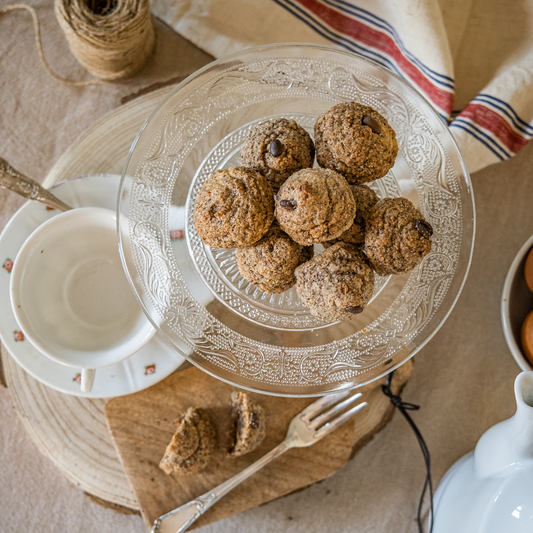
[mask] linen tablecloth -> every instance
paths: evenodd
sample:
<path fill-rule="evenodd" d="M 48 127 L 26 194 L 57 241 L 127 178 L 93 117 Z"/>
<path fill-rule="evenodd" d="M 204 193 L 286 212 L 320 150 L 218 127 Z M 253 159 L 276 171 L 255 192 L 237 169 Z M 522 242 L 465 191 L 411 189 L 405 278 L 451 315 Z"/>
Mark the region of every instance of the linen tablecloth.
<path fill-rule="evenodd" d="M 513 381 L 519 370 L 505 344 L 499 317 L 499 302 L 505 274 L 516 252 L 533 231 L 533 181 L 530 176 L 533 153 L 531 144 L 513 159 L 473 174 L 478 228 L 471 271 L 459 301 L 444 326 L 416 357 L 414 373 L 404 392 L 404 399 L 423 406 L 414 416 L 432 452 L 435 485 L 452 463 L 473 447 L 482 433 L 490 426 L 514 413 Z M 211 60 L 209 56 L 158 23 L 158 50 L 153 62 L 138 76 L 123 86 L 67 87 L 47 76 L 39 62 L 33 40 L 30 16 L 22 11 L 0 19 L 0 153 L 18 169 L 41 181 L 50 167 L 77 136 L 96 119 L 120 104 L 122 98 L 152 85 L 187 74 Z M 422 458 L 412 432 L 399 415 L 340 472 L 324 482 L 299 493 L 204 528 L 205 533 L 262 532 L 315 533 L 327 531 L 415 533 L 416 507 L 424 476 Z M 384 19 L 402 41 L 404 49 L 433 72 L 454 79 L 454 88 L 441 91 L 454 94 L 453 103 L 440 106 L 442 114 L 468 107 L 478 94 L 488 94 L 496 79 L 506 88 L 505 75 L 516 72 L 526 81 L 530 72 L 526 66 L 532 40 L 530 25 L 532 6 L 521 2 L 451 0 L 444 2 L 388 1 L 389 12 L 372 12 Z M 141 533 L 146 530 L 140 517 L 119 515 L 91 503 L 78 488 L 70 486 L 51 462 L 40 455 L 16 416 L 9 391 L 0 387 L 0 532 L 38 531 L 42 533 Z M 290 12 L 289 6 L 309 7 L 311 3 L 262 0 L 247 2 L 202 0 L 197 2 L 154 0 L 153 10 L 203 49 L 216 57 L 252 44 L 292 40 L 333 43 Z M 89 78 L 70 54 L 53 15 L 51 2 L 32 1 L 42 22 L 45 53 L 55 71 L 76 80 Z M 467 131 L 457 128 L 471 171 L 499 160 L 494 154 Z M 0 229 L 24 200 L 0 190 Z M 531 120 L 524 99 L 506 100 L 523 122 Z M 343 9 L 352 4 L 333 1 L 321 3 L 331 9 Z M 377 2 L 357 3 L 360 9 L 387 5 Z M 439 52 L 443 34 L 447 37 L 448 47 Z M 499 110 L 498 116 L 509 124 L 507 115 Z M 269 30 L 259 34 L 261 23 Z M 521 95 L 529 98 L 527 85 Z M 292 33 L 286 35 L 287 21 Z"/>

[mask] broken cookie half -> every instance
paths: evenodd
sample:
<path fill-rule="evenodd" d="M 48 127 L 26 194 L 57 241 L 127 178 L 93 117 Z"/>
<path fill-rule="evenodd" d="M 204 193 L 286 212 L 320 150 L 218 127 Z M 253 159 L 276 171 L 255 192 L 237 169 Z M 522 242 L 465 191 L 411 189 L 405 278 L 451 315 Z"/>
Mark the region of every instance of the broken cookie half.
<path fill-rule="evenodd" d="M 195 473 L 204 469 L 209 462 L 216 445 L 216 430 L 208 414 L 203 409 L 189 408 L 183 417 L 176 420 L 178 427 L 161 460 L 159 466 L 166 474 L 176 473 L 185 474 Z"/>
<path fill-rule="evenodd" d="M 233 392 L 231 396 L 233 428 L 231 435 L 231 444 L 229 450 L 229 455 L 235 457 L 242 456 L 252 451 L 257 448 L 264 438 L 266 433 L 266 418 L 263 407 L 249 397 L 247 393 L 241 391 L 237 392 Z"/>

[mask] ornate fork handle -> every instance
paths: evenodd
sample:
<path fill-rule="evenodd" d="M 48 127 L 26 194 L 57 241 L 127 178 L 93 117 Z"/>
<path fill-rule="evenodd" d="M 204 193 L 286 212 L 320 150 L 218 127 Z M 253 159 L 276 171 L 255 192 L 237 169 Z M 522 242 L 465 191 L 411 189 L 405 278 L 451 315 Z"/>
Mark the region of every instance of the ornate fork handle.
<path fill-rule="evenodd" d="M 226 494 L 246 479 L 277 457 L 293 446 L 286 440 L 247 468 L 214 489 L 174 510 L 162 516 L 155 521 L 152 529 L 152 533 L 180 533 L 184 531 L 208 509 Z"/>
<path fill-rule="evenodd" d="M 55 208 L 65 211 L 73 209 L 55 196 L 44 188 L 37 182 L 25 176 L 14 168 L 6 161 L 0 157 L 0 188 L 12 191 L 28 199 L 35 200 Z"/>

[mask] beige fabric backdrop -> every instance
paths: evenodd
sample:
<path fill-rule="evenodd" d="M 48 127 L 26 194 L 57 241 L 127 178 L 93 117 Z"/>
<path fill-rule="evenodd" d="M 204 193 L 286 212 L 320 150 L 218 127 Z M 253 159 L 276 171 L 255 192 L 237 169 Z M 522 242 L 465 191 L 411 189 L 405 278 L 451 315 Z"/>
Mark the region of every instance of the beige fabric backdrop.
<path fill-rule="evenodd" d="M 517 250 L 533 231 L 533 182 L 530 169 L 533 163 L 533 146 L 528 146 L 514 159 L 473 175 L 478 221 L 478 232 L 471 272 L 459 302 L 442 329 L 416 358 L 414 374 L 404 393 L 404 400 L 423 405 L 413 416 L 426 438 L 432 453 L 435 483 L 453 462 L 472 448 L 485 429 L 514 413 L 513 381 L 519 370 L 505 344 L 499 318 L 499 301 L 505 274 Z M 28 14 L 16 13 L 0 19 L 0 153 L 22 171 L 40 180 L 71 142 L 98 117 L 120 104 L 121 97 L 148 85 L 190 72 L 208 61 L 209 57 L 159 25 L 158 53 L 152 65 L 127 86 L 76 88 L 66 87 L 46 76 L 38 61 Z M 399 415 L 336 476 L 302 492 L 202 529 L 207 533 L 252 532 L 322 533 L 326 531 L 414 533 L 416 508 L 423 481 L 423 463 L 416 441 L 404 420 Z M 9 533 L 36 531 L 43 533 L 106 533 L 146 531 L 139 517 L 122 516 L 93 504 L 76 488 L 70 486 L 50 461 L 39 455 L 14 412 L 9 391 L 0 387 L 0 532 Z M 44 48 L 54 69 L 75 79 L 86 76 L 69 53 L 52 15 L 51 2 L 31 0 L 43 22 Z M 0 191 L 0 228 L 4 225 L 22 200 Z"/>

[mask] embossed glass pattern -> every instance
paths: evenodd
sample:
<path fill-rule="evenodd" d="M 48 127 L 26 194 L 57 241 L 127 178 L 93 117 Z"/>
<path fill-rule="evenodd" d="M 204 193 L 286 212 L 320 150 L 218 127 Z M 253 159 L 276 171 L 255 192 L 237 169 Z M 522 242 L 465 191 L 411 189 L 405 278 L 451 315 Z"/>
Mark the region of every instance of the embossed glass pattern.
<path fill-rule="evenodd" d="M 217 377 L 243 387 L 270 394 L 303 396 L 322 394 L 371 382 L 403 363 L 431 338 L 450 312 L 462 288 L 471 259 L 475 226 L 473 197 L 468 173 L 448 128 L 427 102 L 406 83 L 382 68 L 355 55 L 320 46 L 304 45 L 273 45 L 250 50 L 210 64 L 181 83 L 152 114 L 132 146 L 123 175 L 119 197 L 119 234 L 130 235 L 131 248 L 120 247 L 124 263 L 138 298 L 155 326 L 191 362 Z M 200 241 L 192 222 L 193 203 L 203 183 L 213 170 L 239 165 L 239 151 L 247 131 L 260 121 L 273 117 L 294 118 L 311 133 L 317 116 L 339 102 L 353 100 L 372 106 L 385 116 L 397 133 L 399 153 L 395 166 L 385 177 L 370 184 L 380 196 L 404 196 L 414 202 L 434 228 L 432 251 L 411 274 L 378 279 L 371 304 L 352 321 L 327 324 L 313 318 L 301 304 L 295 289 L 269 296 L 244 280 L 237 271 L 234 250 L 211 250 Z"/>

